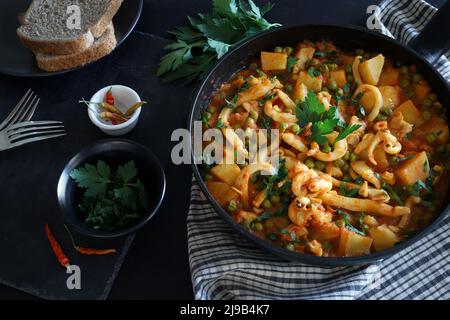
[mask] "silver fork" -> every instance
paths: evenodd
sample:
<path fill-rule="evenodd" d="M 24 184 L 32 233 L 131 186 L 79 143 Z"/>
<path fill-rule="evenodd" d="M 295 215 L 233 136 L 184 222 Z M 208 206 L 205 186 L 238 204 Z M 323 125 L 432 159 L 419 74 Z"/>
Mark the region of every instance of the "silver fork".
<path fill-rule="evenodd" d="M 26 122 L 17 123 L 8 127 L 0 132 L 0 151 L 9 149 L 29 143 L 60 137 L 66 135 L 63 123 L 59 121 L 28 121 Z"/>
<path fill-rule="evenodd" d="M 7 117 L 0 125 L 0 132 L 9 126 L 19 122 L 32 120 L 31 119 L 40 101 L 40 99 L 30 88 L 17 104 L 11 112 Z"/>

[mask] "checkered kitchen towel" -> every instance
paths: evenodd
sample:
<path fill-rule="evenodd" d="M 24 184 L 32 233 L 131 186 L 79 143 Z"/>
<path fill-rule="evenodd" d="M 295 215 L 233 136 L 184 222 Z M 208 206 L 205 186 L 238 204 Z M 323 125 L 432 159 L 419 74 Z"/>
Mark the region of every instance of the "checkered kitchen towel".
<path fill-rule="evenodd" d="M 188 245 L 192 278 L 196 299 L 450 299 L 450 215 L 446 218 L 436 230 L 419 242 L 390 258 L 371 266 L 343 267 L 334 268 L 309 266 L 297 263 L 282 261 L 276 257 L 259 249 L 236 233 L 217 215 L 205 199 L 198 185 L 193 181 L 190 210 L 188 217 Z M 406 43 L 420 31 L 437 10 L 422 0 L 393 0 L 382 2 L 378 18 L 382 25 L 383 33 Z M 450 51 L 438 61 L 437 68 L 450 81 Z"/>

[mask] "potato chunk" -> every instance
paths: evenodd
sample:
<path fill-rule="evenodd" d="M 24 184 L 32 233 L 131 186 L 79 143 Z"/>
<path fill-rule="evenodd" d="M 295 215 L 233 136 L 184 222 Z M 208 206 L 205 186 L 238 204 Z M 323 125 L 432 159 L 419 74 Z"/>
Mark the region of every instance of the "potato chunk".
<path fill-rule="evenodd" d="M 330 74 L 330 78 L 336 81 L 338 87 L 343 88 L 347 82 L 346 79 L 346 75 L 344 70 L 339 70 L 337 71 L 332 71 Z"/>
<path fill-rule="evenodd" d="M 283 53 L 278 53 L 261 51 L 261 62 L 262 68 L 264 71 L 279 70 L 285 70 L 287 66 L 287 54 Z"/>
<path fill-rule="evenodd" d="M 341 228 L 341 234 L 339 248 L 340 254 L 344 256 L 358 256 L 368 254 L 370 253 L 370 249 L 373 241 L 372 238 L 359 235 L 346 229 L 347 228 Z"/>
<path fill-rule="evenodd" d="M 400 111 L 402 114 L 405 121 L 416 126 L 417 127 L 423 124 L 424 120 L 420 112 L 411 100 L 407 100 L 398 107 L 397 107 L 395 111 Z"/>
<path fill-rule="evenodd" d="M 430 87 L 427 85 L 426 85 L 419 84 L 414 87 L 414 102 L 419 105 L 421 105 L 431 91 Z"/>
<path fill-rule="evenodd" d="M 220 164 L 218 165 L 217 165 L 211 169 L 211 173 L 224 182 L 230 185 L 233 185 L 241 170 L 237 164 Z"/>
<path fill-rule="evenodd" d="M 380 251 L 393 247 L 399 240 L 396 234 L 390 229 L 385 225 L 382 225 L 377 227 L 369 229 L 369 233 L 373 240 L 373 244 L 376 251 Z"/>
<path fill-rule="evenodd" d="M 301 71 L 298 76 L 297 81 L 298 84 L 304 84 L 309 90 L 317 92 L 321 91 L 322 87 L 322 75 L 320 75 L 316 77 L 310 77 L 310 76 L 307 72 L 303 71 Z"/>
<path fill-rule="evenodd" d="M 297 65 L 300 71 L 305 69 L 305 65 L 308 60 L 312 59 L 315 51 L 315 49 L 311 47 L 305 47 L 307 48 L 302 48 L 297 51 L 294 55 L 298 60 L 297 61 Z"/>
<path fill-rule="evenodd" d="M 402 99 L 401 92 L 401 88 L 398 86 L 380 86 L 379 88 L 381 95 L 382 93 L 383 101 L 383 108 L 387 109 L 391 109 L 395 108 L 401 104 Z"/>
<path fill-rule="evenodd" d="M 214 181 L 206 181 L 205 183 L 208 189 L 220 206 L 223 206 L 232 200 L 234 200 L 238 199 L 239 195 L 236 191 L 231 188 L 227 183 Z"/>
<path fill-rule="evenodd" d="M 377 85 L 384 65 L 385 60 L 384 55 L 380 54 L 375 57 L 371 59 L 365 61 L 359 65 L 359 71 L 362 79 L 364 83 L 373 85 Z"/>
<path fill-rule="evenodd" d="M 406 186 L 415 184 L 419 179 L 423 181 L 429 176 L 430 170 L 430 166 L 428 161 L 426 151 L 421 152 L 416 154 L 413 158 L 403 161 L 397 169 L 395 169 L 395 174 L 399 183 Z"/>

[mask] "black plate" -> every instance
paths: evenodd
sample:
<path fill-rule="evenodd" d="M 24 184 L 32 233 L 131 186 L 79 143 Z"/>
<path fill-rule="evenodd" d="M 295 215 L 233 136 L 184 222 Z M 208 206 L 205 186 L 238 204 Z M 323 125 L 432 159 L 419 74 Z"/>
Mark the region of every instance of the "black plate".
<path fill-rule="evenodd" d="M 237 45 L 222 58 L 210 71 L 204 78 L 195 95 L 189 121 L 192 140 L 194 133 L 194 121 L 201 119 L 201 113 L 208 106 L 211 95 L 236 72 L 244 67 L 251 58 L 255 58 L 260 51 L 269 50 L 276 46 L 283 46 L 292 45 L 303 40 L 332 40 L 340 49 L 350 49 L 361 48 L 368 51 L 380 52 L 389 58 L 409 64 L 415 64 L 419 71 L 430 84 L 434 91 L 438 94 L 443 105 L 450 106 L 450 91 L 448 83 L 444 79 L 425 58 L 413 50 L 386 36 L 359 27 L 334 25 L 304 25 L 276 29 L 260 34 Z M 449 200 L 450 195 L 448 192 L 441 208 L 441 212 L 427 228 L 408 239 L 391 248 L 381 251 L 362 256 L 350 257 L 322 257 L 290 251 L 267 241 L 251 233 L 235 222 L 233 218 L 222 208 L 218 204 L 208 190 L 201 175 L 199 166 L 194 163 L 193 168 L 195 176 L 203 192 L 218 214 L 231 226 L 233 230 L 243 235 L 264 249 L 286 259 L 314 265 L 333 266 L 360 265 L 371 263 L 388 257 L 415 243 L 433 230 L 444 218 L 450 210 Z M 446 108 L 447 116 L 450 119 L 450 108 Z M 450 14 L 450 4 L 445 12 Z"/>
<path fill-rule="evenodd" d="M 20 0 L 8 1 L 2 0 L 0 4 L 0 73 L 22 77 L 46 77 L 66 73 L 81 68 L 81 67 L 74 68 L 56 72 L 46 72 L 38 68 L 33 53 L 29 50 L 22 46 L 16 34 L 16 28 L 20 25 L 17 18 L 18 13 L 26 11 L 31 0 Z M 140 17 L 143 5 L 143 0 L 125 0 L 113 20 L 118 46 L 127 38 L 134 28 Z"/>

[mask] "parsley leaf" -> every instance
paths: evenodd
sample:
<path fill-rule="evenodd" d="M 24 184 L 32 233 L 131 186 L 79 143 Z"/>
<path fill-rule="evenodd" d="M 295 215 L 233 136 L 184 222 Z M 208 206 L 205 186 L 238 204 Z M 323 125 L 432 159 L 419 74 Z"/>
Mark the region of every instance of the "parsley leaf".
<path fill-rule="evenodd" d="M 308 72 L 308 75 L 312 78 L 313 78 L 317 77 L 321 75 L 321 72 L 313 67 L 310 67 L 307 72 Z"/>
<path fill-rule="evenodd" d="M 336 138 L 333 143 L 335 143 L 343 139 L 344 139 L 350 134 L 357 130 L 362 126 L 358 124 L 355 124 L 347 126 L 341 133 L 340 131 L 339 135 Z"/>
<path fill-rule="evenodd" d="M 289 73 L 291 73 L 293 68 L 297 63 L 298 62 L 298 58 L 297 58 L 290 56 L 287 59 L 287 69 Z"/>
<path fill-rule="evenodd" d="M 212 0 L 213 8 L 212 13 L 204 14 L 200 13 L 192 17 L 188 17 L 189 25 L 178 27 L 168 33 L 175 35 L 176 40 L 164 48 L 169 52 L 162 57 L 156 74 L 162 78 L 163 82 L 171 82 L 182 78 L 188 83 L 198 78 L 208 70 L 214 60 L 219 59 L 233 46 L 241 40 L 252 36 L 265 30 L 280 26 L 278 23 L 270 23 L 263 17 L 273 6 L 269 3 L 260 8 L 251 0 Z"/>
<path fill-rule="evenodd" d="M 98 161 L 96 166 L 87 163 L 84 167 L 72 170 L 70 173 L 70 177 L 75 180 L 79 187 L 86 189 L 85 196 L 88 197 L 104 196 L 106 193 L 107 186 L 110 182 L 110 169 L 105 162 L 100 160 Z"/>
<path fill-rule="evenodd" d="M 346 182 L 342 182 L 339 188 L 342 195 L 349 197 L 353 197 L 358 194 L 359 190 L 355 188 L 353 188 L 347 189 L 347 185 Z"/>

